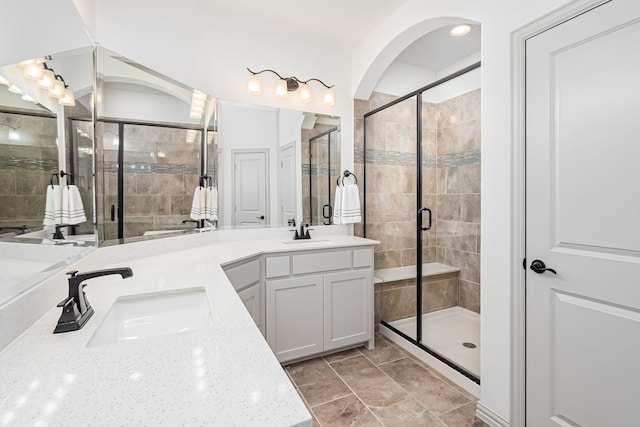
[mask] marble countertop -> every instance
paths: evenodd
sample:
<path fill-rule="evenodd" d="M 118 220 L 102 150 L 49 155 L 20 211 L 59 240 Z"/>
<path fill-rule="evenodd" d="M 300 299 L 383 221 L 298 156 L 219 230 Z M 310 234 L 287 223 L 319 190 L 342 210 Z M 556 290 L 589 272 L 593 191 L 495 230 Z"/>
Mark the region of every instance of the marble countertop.
<path fill-rule="evenodd" d="M 286 244 L 279 240 L 220 242 L 180 251 L 145 257 L 142 253 L 130 261 L 104 265 L 100 268 L 131 267 L 135 276 L 124 280 L 117 276 L 106 276 L 89 280 L 85 292 L 96 313 L 80 331 L 52 335 L 61 310 L 54 307 L 0 353 L 0 426 L 47 426 L 70 425 L 105 426 L 311 426 L 310 415 L 222 270 L 221 265 L 265 253 L 323 249 L 377 244 L 375 241 L 348 236 L 329 236 L 333 244 L 324 246 Z M 211 311 L 212 324 L 203 329 L 94 347 L 86 346 L 116 298 L 127 295 L 136 295 L 204 286 Z"/>

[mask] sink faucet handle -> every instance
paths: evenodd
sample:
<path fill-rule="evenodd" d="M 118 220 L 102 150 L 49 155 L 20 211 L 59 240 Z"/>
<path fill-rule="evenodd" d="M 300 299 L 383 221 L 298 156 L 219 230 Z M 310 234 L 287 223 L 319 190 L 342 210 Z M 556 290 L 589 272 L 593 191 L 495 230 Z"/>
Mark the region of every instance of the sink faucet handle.
<path fill-rule="evenodd" d="M 69 271 L 65 273 L 71 277 L 75 277 L 78 272 L 78 270 L 71 270 L 73 271 Z"/>

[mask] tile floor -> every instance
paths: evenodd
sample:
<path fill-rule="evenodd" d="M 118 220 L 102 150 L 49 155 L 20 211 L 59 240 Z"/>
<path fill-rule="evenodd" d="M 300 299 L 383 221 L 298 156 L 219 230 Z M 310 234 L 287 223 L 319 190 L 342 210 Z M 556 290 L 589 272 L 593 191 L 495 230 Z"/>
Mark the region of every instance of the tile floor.
<path fill-rule="evenodd" d="M 481 427 L 488 425 L 475 417 L 476 398 L 448 381 L 427 365 L 410 355 L 390 341 L 380 335 L 376 335 L 376 345 L 372 351 L 362 347 L 289 365 L 285 369 L 312 415 L 314 427 L 369 426 Z"/>

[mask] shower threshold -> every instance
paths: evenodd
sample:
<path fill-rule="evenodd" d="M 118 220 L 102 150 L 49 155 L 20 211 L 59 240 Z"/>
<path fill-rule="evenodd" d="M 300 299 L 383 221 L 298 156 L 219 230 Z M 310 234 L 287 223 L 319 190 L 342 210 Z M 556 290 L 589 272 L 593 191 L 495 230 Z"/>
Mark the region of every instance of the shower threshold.
<path fill-rule="evenodd" d="M 431 364 L 434 362 L 441 365 L 444 371 L 452 371 L 460 377 L 460 369 L 475 377 L 470 379 L 476 381 L 480 376 L 480 318 L 479 314 L 459 306 L 453 307 L 428 313 L 422 316 L 422 344 L 428 348 L 434 355 L 429 354 L 400 336 L 403 335 L 410 338 L 415 342 L 416 326 L 416 317 L 414 316 L 389 322 L 381 325 L 382 333 L 400 345 L 407 344 L 406 350 L 418 350 L 416 356 L 420 357 L 424 355 L 429 356 L 424 361 Z M 448 377 L 447 372 L 440 372 Z M 440 360 L 445 358 L 449 363 Z M 464 383 L 469 383 L 466 377 Z"/>

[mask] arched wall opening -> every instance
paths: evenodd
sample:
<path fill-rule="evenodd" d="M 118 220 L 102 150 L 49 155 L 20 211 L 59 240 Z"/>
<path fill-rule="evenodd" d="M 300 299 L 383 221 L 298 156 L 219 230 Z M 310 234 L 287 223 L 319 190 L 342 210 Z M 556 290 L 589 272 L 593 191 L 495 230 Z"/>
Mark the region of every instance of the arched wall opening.
<path fill-rule="evenodd" d="M 480 365 L 480 163 L 481 154 L 480 109 L 480 27 L 477 22 L 457 17 L 442 17 L 423 21 L 408 28 L 393 38 L 370 63 L 356 90 L 354 105 L 354 169 L 357 176 L 362 176 L 364 221 L 354 228 L 354 234 L 380 241 L 374 252 L 376 277 L 383 282 L 376 287 L 375 319 L 382 333 L 408 350 L 422 350 L 424 360 L 471 393 L 479 395 Z M 477 36 L 473 46 L 441 61 L 438 67 L 421 67 L 423 62 L 415 61 L 415 71 L 423 76 L 412 75 L 409 66 L 404 77 L 398 63 L 413 65 L 407 54 L 434 57 L 461 47 L 449 35 L 449 29 L 461 24 L 469 24 Z M 415 81 L 415 87 L 393 92 L 392 85 L 380 83 L 394 79 Z"/>

